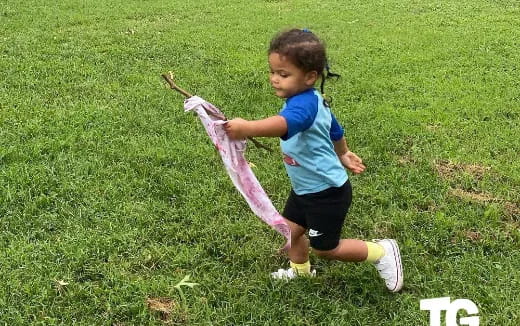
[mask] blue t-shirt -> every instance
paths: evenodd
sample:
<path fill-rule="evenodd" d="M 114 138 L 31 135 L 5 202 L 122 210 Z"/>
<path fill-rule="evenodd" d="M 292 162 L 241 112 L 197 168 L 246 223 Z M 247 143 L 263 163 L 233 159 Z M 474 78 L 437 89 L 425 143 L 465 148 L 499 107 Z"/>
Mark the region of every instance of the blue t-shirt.
<path fill-rule="evenodd" d="M 332 141 L 340 140 L 343 136 L 343 130 L 328 107 L 324 105 L 322 95 L 316 90 L 312 88 L 287 99 L 279 115 L 285 118 L 288 129 L 287 133 L 281 137 L 281 145 L 284 156 L 284 163 L 294 191 L 299 195 L 318 192 L 333 187 L 338 187 L 344 184 L 348 178 L 347 174 L 335 152 Z"/>

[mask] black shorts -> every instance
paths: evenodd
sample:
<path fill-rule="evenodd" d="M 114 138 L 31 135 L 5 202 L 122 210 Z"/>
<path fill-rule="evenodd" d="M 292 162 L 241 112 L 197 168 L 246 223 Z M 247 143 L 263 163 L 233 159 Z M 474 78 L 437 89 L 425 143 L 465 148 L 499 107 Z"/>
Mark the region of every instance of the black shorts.
<path fill-rule="evenodd" d="M 330 250 L 335 248 L 339 243 L 341 235 L 341 230 L 352 200 L 352 189 L 349 179 L 342 186 L 329 188 L 320 192 L 301 195 L 297 195 L 292 189 L 283 212 L 283 216 L 289 220 L 309 230 L 309 237 L 311 247 L 318 250 Z"/>

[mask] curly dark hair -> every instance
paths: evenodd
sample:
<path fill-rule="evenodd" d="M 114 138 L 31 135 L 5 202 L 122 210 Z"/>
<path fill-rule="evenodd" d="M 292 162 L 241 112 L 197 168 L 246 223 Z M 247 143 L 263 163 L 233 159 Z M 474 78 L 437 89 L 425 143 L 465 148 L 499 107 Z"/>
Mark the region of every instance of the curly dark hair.
<path fill-rule="evenodd" d="M 290 29 L 292 30 L 283 31 L 278 34 L 272 39 L 268 50 L 268 54 L 277 53 L 287 59 L 296 66 L 306 72 L 315 71 L 322 77 L 326 64 L 326 52 L 324 43 L 314 34 L 311 32 L 299 29 Z"/>

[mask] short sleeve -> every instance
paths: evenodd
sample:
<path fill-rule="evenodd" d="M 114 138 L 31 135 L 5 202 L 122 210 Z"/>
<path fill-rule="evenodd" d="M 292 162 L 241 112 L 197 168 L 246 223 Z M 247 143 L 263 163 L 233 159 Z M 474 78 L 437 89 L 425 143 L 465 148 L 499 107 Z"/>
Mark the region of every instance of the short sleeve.
<path fill-rule="evenodd" d="M 331 140 L 336 141 L 340 140 L 344 135 L 344 131 L 343 129 L 337 121 L 337 120 L 333 114 L 331 112 L 332 119 L 330 131 L 330 136 Z"/>
<path fill-rule="evenodd" d="M 312 126 L 316 117 L 318 109 L 316 96 L 312 94 L 312 97 L 303 98 L 300 100 L 288 101 L 286 105 L 279 115 L 286 119 L 288 129 L 286 134 L 281 137 L 282 140 L 287 140 L 298 133 L 306 130 Z"/>

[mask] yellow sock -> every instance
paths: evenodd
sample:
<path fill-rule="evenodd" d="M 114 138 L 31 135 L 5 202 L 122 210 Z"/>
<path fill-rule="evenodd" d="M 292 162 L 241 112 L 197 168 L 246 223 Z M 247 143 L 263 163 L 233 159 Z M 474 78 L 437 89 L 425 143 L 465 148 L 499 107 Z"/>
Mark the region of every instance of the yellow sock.
<path fill-rule="evenodd" d="M 368 253 L 367 257 L 365 261 L 373 263 L 377 262 L 380 259 L 384 256 L 385 252 L 384 248 L 380 245 L 376 243 L 367 241 L 365 242 L 366 244 L 368 249 Z"/>
<path fill-rule="evenodd" d="M 311 269 L 310 261 L 300 264 L 292 263 L 294 262 L 290 261 L 290 267 L 294 269 L 297 273 L 299 275 L 310 275 L 311 273 L 310 267 Z"/>

